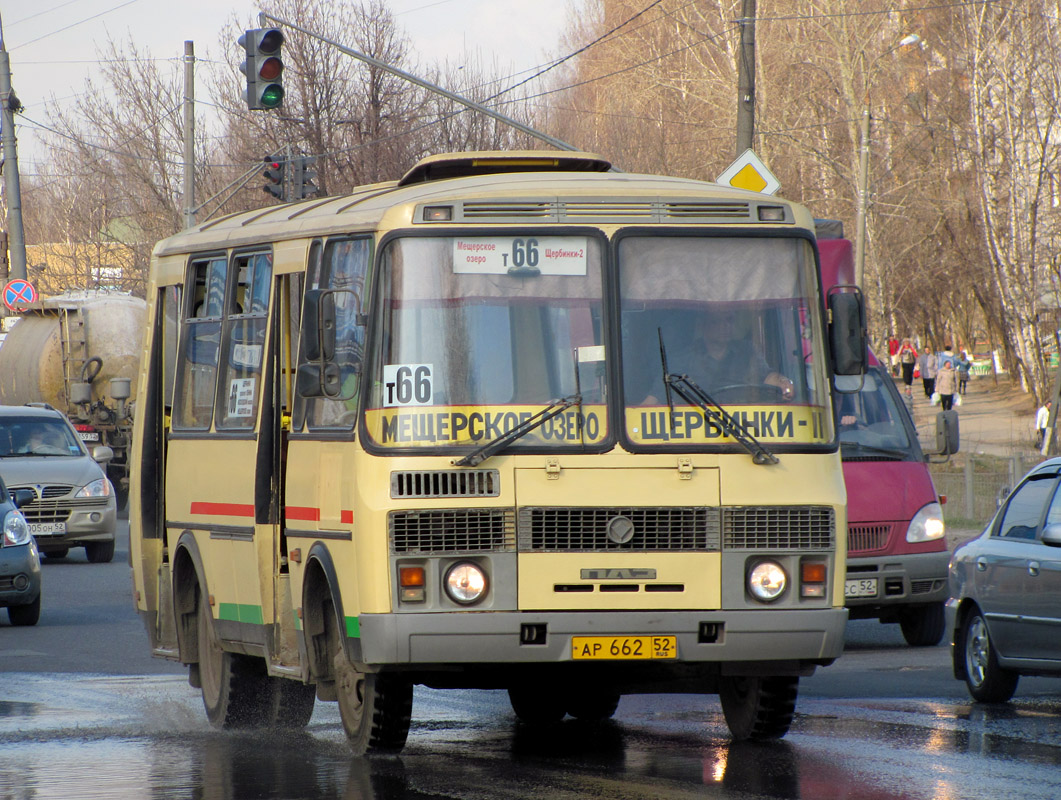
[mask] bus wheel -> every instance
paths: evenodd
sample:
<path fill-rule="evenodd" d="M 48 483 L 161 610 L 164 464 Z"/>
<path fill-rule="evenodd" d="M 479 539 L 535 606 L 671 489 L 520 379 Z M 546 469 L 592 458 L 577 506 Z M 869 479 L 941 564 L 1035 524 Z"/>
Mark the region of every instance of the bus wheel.
<path fill-rule="evenodd" d="M 544 725 L 558 723 L 563 719 L 567 711 L 565 698 L 555 686 L 533 685 L 535 686 L 514 686 L 509 688 L 508 693 L 513 711 L 521 722 L 531 725 Z"/>
<path fill-rule="evenodd" d="M 201 598 L 198 607 L 198 624 L 199 678 L 204 706 L 211 724 L 220 728 L 254 727 L 263 725 L 269 721 L 269 694 L 264 664 L 261 660 L 224 651 L 218 642 L 208 604 Z"/>
<path fill-rule="evenodd" d="M 410 726 L 413 694 L 412 683 L 400 676 L 375 673 L 361 673 L 347 659 L 333 609 L 329 606 L 325 613 L 331 662 L 340 714 L 345 732 L 355 756 L 373 752 L 396 752 L 404 747 Z"/>
<path fill-rule="evenodd" d="M 587 686 L 581 688 L 573 693 L 567 705 L 567 711 L 572 717 L 587 722 L 595 722 L 607 720 L 613 717 L 620 701 L 620 694 L 609 688 L 592 688 Z"/>
<path fill-rule="evenodd" d="M 943 602 L 938 602 L 910 607 L 900 612 L 899 622 L 904 638 L 910 646 L 937 646 L 944 635 L 946 624 L 944 606 Z"/>
<path fill-rule="evenodd" d="M 269 725 L 290 730 L 303 729 L 307 726 L 312 716 L 316 697 L 315 685 L 285 678 L 269 676 L 269 683 L 271 712 Z"/>
<path fill-rule="evenodd" d="M 719 695 L 726 722 L 735 740 L 764 741 L 783 738 L 787 732 L 793 719 L 798 689 L 798 677 L 729 676 L 720 678 Z"/>

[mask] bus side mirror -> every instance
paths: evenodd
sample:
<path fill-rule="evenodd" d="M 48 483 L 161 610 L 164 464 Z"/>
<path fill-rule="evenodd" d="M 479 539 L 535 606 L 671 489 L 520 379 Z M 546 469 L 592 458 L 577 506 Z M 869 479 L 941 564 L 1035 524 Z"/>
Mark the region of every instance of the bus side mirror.
<path fill-rule="evenodd" d="M 340 372 L 339 368 L 334 362 L 326 362 L 322 363 L 304 363 L 299 366 L 296 375 L 296 388 L 299 395 L 306 398 L 325 397 L 334 399 L 339 398 L 341 393 Z"/>
<path fill-rule="evenodd" d="M 957 412 L 951 410 L 939 412 L 936 417 L 936 447 L 938 454 L 948 456 L 959 451 L 959 425 Z"/>
<path fill-rule="evenodd" d="M 301 341 L 303 359 L 307 361 L 331 361 L 334 357 L 336 341 L 336 320 L 334 294 L 332 290 L 311 289 L 304 293 L 304 308 Z"/>
<path fill-rule="evenodd" d="M 867 365 L 866 325 L 863 298 L 856 286 L 833 286 L 828 296 L 828 307 L 830 316 L 829 333 L 835 375 L 859 375 L 865 372 Z M 843 289 L 849 291 L 837 291 Z"/>

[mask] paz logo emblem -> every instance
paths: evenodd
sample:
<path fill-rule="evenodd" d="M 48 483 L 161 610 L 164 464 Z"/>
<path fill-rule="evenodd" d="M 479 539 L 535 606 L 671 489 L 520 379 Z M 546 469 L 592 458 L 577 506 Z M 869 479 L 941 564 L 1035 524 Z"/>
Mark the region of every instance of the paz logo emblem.
<path fill-rule="evenodd" d="M 620 515 L 613 517 L 606 525 L 607 537 L 610 541 L 616 544 L 625 544 L 631 541 L 635 532 L 635 528 L 633 523 L 628 517 Z"/>

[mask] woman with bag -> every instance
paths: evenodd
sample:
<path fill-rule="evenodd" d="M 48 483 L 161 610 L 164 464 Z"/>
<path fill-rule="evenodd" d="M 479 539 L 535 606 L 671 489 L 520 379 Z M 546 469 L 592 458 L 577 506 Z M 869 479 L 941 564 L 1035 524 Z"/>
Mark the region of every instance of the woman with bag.
<path fill-rule="evenodd" d="M 902 378 L 906 388 L 906 392 L 909 397 L 912 393 L 911 388 L 914 376 L 914 369 L 917 359 L 917 352 L 912 343 L 910 338 L 904 338 L 898 352 L 898 357 L 902 371 Z"/>
<path fill-rule="evenodd" d="M 941 365 L 937 374 L 935 382 L 935 391 L 938 393 L 942 410 L 947 411 L 951 410 L 953 406 L 954 395 L 957 387 L 957 374 L 950 360 L 944 360 Z"/>

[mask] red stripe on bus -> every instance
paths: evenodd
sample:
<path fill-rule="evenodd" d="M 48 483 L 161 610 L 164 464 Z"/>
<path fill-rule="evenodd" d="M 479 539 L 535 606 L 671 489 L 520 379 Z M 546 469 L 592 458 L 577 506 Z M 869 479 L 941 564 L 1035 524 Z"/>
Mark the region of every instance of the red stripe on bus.
<path fill-rule="evenodd" d="M 308 507 L 286 506 L 285 511 L 286 517 L 291 520 L 316 521 L 320 521 L 320 511 L 318 508 Z"/>
<path fill-rule="evenodd" d="M 220 503 L 196 501 L 191 503 L 190 510 L 190 514 L 205 515 L 250 517 L 254 517 L 254 504 Z"/>
<path fill-rule="evenodd" d="M 353 524 L 353 514 L 352 510 L 341 510 L 340 521 L 343 524 Z"/>

